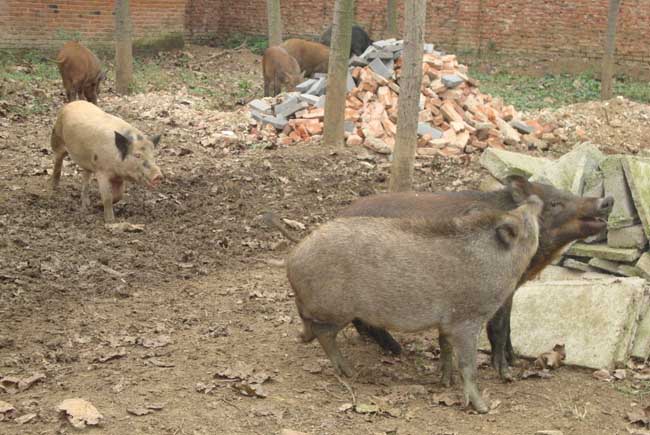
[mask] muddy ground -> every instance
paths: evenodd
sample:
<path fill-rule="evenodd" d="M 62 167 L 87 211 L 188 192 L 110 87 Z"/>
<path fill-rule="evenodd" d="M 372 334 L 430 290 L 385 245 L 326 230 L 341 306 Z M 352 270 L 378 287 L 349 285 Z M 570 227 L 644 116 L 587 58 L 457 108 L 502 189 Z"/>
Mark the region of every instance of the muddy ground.
<path fill-rule="evenodd" d="M 145 226 L 141 233 L 111 232 L 104 227 L 100 206 L 88 213 L 80 210 L 80 176 L 74 164 L 67 160 L 60 192 L 51 198 L 47 187 L 52 165 L 48 134 L 63 96 L 58 79 L 36 81 L 31 87 L 5 80 L 0 107 L 0 376 L 25 378 L 40 372 L 46 378 L 15 394 L 0 391 L 0 399 L 17 407 L 17 415 L 37 414 L 26 424 L 0 420 L 1 434 L 47 434 L 76 432 L 54 410 L 63 399 L 81 397 L 93 403 L 104 417 L 100 427 L 85 430 L 99 434 L 279 434 L 284 428 L 314 434 L 532 434 L 539 430 L 559 430 L 566 434 L 625 434 L 633 427 L 626 418 L 627 412 L 650 404 L 650 384 L 632 377 L 610 383 L 595 379 L 590 370 L 562 366 L 547 379 L 530 378 L 503 385 L 482 355 L 479 382 L 495 409 L 481 417 L 455 403 L 461 388 L 438 385 L 437 334 L 396 334 L 407 350 L 400 359 L 385 354 L 348 328 L 339 337 L 342 349 L 359 373 L 345 385 L 337 379 L 318 344 L 302 345 L 295 340 L 301 326 L 283 271 L 264 262 L 287 254 L 290 244 L 262 223 L 259 216 L 268 209 L 313 228 L 359 196 L 387 190 L 389 164 L 384 158 L 360 149 L 325 150 L 317 141 L 279 149 L 247 133 L 248 120 L 237 96 L 221 112 L 211 98 L 193 95 L 184 88 L 120 98 L 109 89 L 100 96 L 100 107 L 125 118 L 146 132 L 165 132 L 157 158 L 166 178 L 157 191 L 131 187 L 124 201 L 115 207 L 117 220 Z M 417 160 L 416 189 L 425 190 L 476 188 L 483 174 L 474 157 L 468 162 L 438 159 Z M 253 92 L 261 92 L 260 58 L 245 50 L 223 55 L 227 61 L 214 64 L 212 74 L 224 76 L 225 96 L 242 75 L 253 82 Z M 208 62 L 221 49 L 189 48 L 194 63 Z M 600 135 L 599 142 L 619 152 L 617 137 Z M 41 101 L 38 112 L 22 111 L 35 97 Z M 181 73 L 186 66 L 171 61 L 163 68 Z M 566 125 L 567 144 L 580 138 Z M 640 130 L 645 128 L 645 115 L 633 120 Z M 529 363 L 522 361 L 517 374 Z"/>

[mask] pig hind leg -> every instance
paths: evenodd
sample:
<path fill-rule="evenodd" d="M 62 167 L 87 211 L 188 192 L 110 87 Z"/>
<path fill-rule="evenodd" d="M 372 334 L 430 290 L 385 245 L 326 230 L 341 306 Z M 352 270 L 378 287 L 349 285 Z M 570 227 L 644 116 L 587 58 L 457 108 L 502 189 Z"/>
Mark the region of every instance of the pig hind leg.
<path fill-rule="evenodd" d="M 90 207 L 89 191 L 90 183 L 92 175 L 92 172 L 87 170 L 82 170 L 82 186 L 81 195 L 82 205 L 82 209 L 86 210 Z"/>
<path fill-rule="evenodd" d="M 68 153 L 65 148 L 62 138 L 56 134 L 56 128 L 52 130 L 51 139 L 51 147 L 53 151 L 53 161 L 54 165 L 51 182 L 52 186 L 52 190 L 56 190 L 58 188 L 60 181 L 63 160 Z"/>
<path fill-rule="evenodd" d="M 447 337 L 441 332 L 439 334 L 440 355 L 441 373 L 441 382 L 443 386 L 448 387 L 454 384 L 453 369 L 453 348 Z"/>
<path fill-rule="evenodd" d="M 482 322 L 469 321 L 452 327 L 440 332 L 446 336 L 450 343 L 456 351 L 463 380 L 463 384 L 465 404 L 471 403 L 478 413 L 487 413 L 489 409 L 480 394 L 476 381 L 477 375 L 476 362 L 478 343 L 478 338 L 482 324 Z"/>
<path fill-rule="evenodd" d="M 311 321 L 311 330 L 318 340 L 331 362 L 336 372 L 344 375 L 350 377 L 354 375 L 354 371 L 348 364 L 343 357 L 336 343 L 336 336 L 342 327 L 334 324 L 315 322 Z"/>
<path fill-rule="evenodd" d="M 368 337 L 374 341 L 383 349 L 390 352 L 395 355 L 400 355 L 402 350 L 401 345 L 393 338 L 389 332 L 384 329 L 371 326 L 356 318 L 353 322 L 354 327 L 360 335 Z"/>
<path fill-rule="evenodd" d="M 508 345 L 510 341 L 509 327 L 510 313 L 512 305 L 512 296 L 499 309 L 490 320 L 487 325 L 487 331 L 489 340 L 491 345 L 492 355 L 492 365 L 497 369 L 502 380 L 506 382 L 513 381 L 513 377 L 510 371 L 508 363 L 508 356 L 512 357 L 512 346 L 510 342 L 510 354 L 508 351 Z"/>

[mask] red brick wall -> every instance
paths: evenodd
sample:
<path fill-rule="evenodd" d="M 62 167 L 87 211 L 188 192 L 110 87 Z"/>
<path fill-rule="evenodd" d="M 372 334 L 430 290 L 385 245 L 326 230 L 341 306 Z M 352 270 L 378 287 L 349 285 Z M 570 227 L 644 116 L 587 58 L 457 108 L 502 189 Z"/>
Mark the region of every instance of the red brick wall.
<path fill-rule="evenodd" d="M 114 20 L 114 0 L 0 0 L 0 47 L 48 47 L 60 45 L 62 41 L 73 35 L 79 35 L 83 41 L 109 42 L 113 40 Z M 155 39 L 170 34 L 183 34 L 184 30 L 186 0 L 131 0 L 131 11 L 135 38 Z"/>
<path fill-rule="evenodd" d="M 427 10 L 426 40 L 452 50 L 482 50 L 495 49 L 505 52 L 531 53 L 546 55 L 550 58 L 578 56 L 597 59 L 601 56 L 607 19 L 608 0 L 429 0 Z M 266 32 L 265 0 L 188 0 L 188 3 L 199 3 L 214 13 L 209 22 L 201 21 L 202 32 L 209 32 L 212 25 L 217 35 L 224 36 L 233 32 L 262 35 Z M 650 61 L 650 0 L 627 0 L 622 2 L 618 24 L 617 53 L 618 59 L 645 62 Z M 281 0 L 284 33 L 291 36 L 317 35 L 330 23 L 334 0 Z M 380 38 L 384 27 L 386 0 L 356 0 L 356 20 L 368 30 L 373 38 Z M 195 25 L 195 19 L 188 19 L 187 26 L 190 31 Z"/>

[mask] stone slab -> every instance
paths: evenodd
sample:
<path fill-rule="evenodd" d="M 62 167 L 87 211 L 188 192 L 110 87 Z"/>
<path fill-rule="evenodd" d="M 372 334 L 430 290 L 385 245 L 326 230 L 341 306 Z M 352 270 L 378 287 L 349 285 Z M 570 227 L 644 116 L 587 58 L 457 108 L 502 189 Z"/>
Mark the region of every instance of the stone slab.
<path fill-rule="evenodd" d="M 644 296 L 645 280 L 638 278 L 608 278 L 592 280 L 532 281 L 521 287 L 515 294 L 511 323 L 512 327 L 512 339 L 515 352 L 526 357 L 536 358 L 540 354 L 549 350 L 556 344 L 565 343 L 567 356 L 564 363 L 597 369 L 604 368 L 611 369 L 627 362 L 636 332 L 638 315 L 646 310 L 647 302 Z"/>
<path fill-rule="evenodd" d="M 424 53 L 431 54 L 434 52 L 434 44 L 428 43 L 424 43 L 423 48 Z"/>
<path fill-rule="evenodd" d="M 509 124 L 519 132 L 523 134 L 531 134 L 534 132 L 534 128 L 520 120 L 512 120 Z"/>
<path fill-rule="evenodd" d="M 386 66 L 379 58 L 375 58 L 370 62 L 369 67 L 376 73 L 382 77 L 386 79 L 390 79 L 392 75 L 393 71 L 388 69 Z"/>
<path fill-rule="evenodd" d="M 598 168 L 599 164 L 605 159 L 605 155 L 596 147 L 589 143 L 584 143 L 576 146 L 569 152 L 565 154 L 551 164 L 537 177 L 531 178 L 531 181 L 542 181 L 546 180 L 556 187 L 563 190 L 569 191 L 581 197 L 583 190 L 587 175 Z"/>
<path fill-rule="evenodd" d="M 642 314 L 638 324 L 633 346 L 631 352 L 633 357 L 645 360 L 650 357 L 650 303 L 649 303 L 646 310 Z M 650 298 L 648 290 L 646 285 L 646 298 Z"/>
<path fill-rule="evenodd" d="M 262 114 L 258 112 L 252 111 L 251 114 L 252 117 L 263 124 L 270 124 L 278 130 L 282 130 L 287 125 L 288 121 L 287 119 L 282 117 Z"/>
<path fill-rule="evenodd" d="M 459 76 L 460 75 L 454 74 L 446 74 L 448 75 L 443 75 L 441 79 L 442 82 L 447 88 L 452 89 L 458 86 L 463 83 L 464 83 L 464 79 Z"/>
<path fill-rule="evenodd" d="M 321 95 L 318 99 L 315 105 L 318 108 L 323 108 L 325 107 L 326 95 Z"/>
<path fill-rule="evenodd" d="M 612 155 L 608 157 L 601 162 L 600 167 L 604 177 L 604 186 L 605 194 L 614 197 L 615 201 L 612 211 L 608 219 L 608 229 L 614 229 L 634 225 L 638 220 L 638 215 L 624 173 L 622 163 L 623 156 Z"/>
<path fill-rule="evenodd" d="M 297 97 L 291 97 L 293 98 L 288 98 L 282 103 L 278 104 L 274 107 L 275 115 L 280 116 L 286 118 L 300 110 L 307 108 L 309 105 L 309 103 L 302 101 Z"/>
<path fill-rule="evenodd" d="M 270 104 L 263 100 L 259 99 L 254 99 L 248 103 L 249 108 L 258 112 L 266 114 L 272 114 L 272 108 Z"/>
<path fill-rule="evenodd" d="M 571 258 L 565 258 L 562 264 L 564 268 L 573 269 L 571 270 L 582 272 L 597 272 L 598 270 L 591 266 L 587 263 Z"/>
<path fill-rule="evenodd" d="M 348 120 L 344 121 L 344 132 L 350 133 L 354 132 L 354 131 L 356 127 L 354 122 L 352 121 L 346 121 Z"/>
<path fill-rule="evenodd" d="M 622 160 L 622 164 L 627 182 L 629 186 L 636 209 L 645 230 L 646 236 L 650 237 L 650 161 L 646 159 L 635 158 L 628 156 Z"/>
<path fill-rule="evenodd" d="M 320 78 L 326 79 L 327 77 L 327 73 L 323 73 L 317 72 L 318 73 L 314 73 L 313 76 L 314 79 L 322 79 Z"/>
<path fill-rule="evenodd" d="M 306 93 L 317 96 L 323 95 L 325 93 L 326 85 L 326 79 L 324 78 L 319 78 L 313 84 L 306 92 Z"/>
<path fill-rule="evenodd" d="M 571 256 L 586 257 L 594 257 L 613 261 L 626 262 L 632 262 L 636 260 L 640 257 L 641 253 L 639 250 L 626 248 L 614 248 L 610 247 L 605 244 L 597 244 L 575 243 L 567 250 L 566 254 Z"/>
<path fill-rule="evenodd" d="M 640 271 L 641 277 L 645 278 L 646 280 L 650 280 L 650 253 L 644 252 L 636 263 L 636 268 Z"/>
<path fill-rule="evenodd" d="M 296 86 L 296 90 L 302 94 L 307 93 L 307 92 L 313 85 L 316 81 L 315 79 L 307 79 L 301 83 Z"/>
<path fill-rule="evenodd" d="M 597 258 L 593 258 L 588 262 L 592 267 L 606 271 L 615 274 L 623 276 L 632 277 L 640 277 L 640 272 L 636 270 L 635 266 L 624 264 L 618 262 Z"/>
<path fill-rule="evenodd" d="M 552 161 L 546 159 L 494 148 L 487 148 L 482 154 L 479 160 L 480 164 L 485 168 L 496 178 L 503 181 L 508 175 L 521 175 L 528 177 L 534 175 L 541 174 L 548 165 L 552 164 Z"/>
<path fill-rule="evenodd" d="M 439 139 L 443 137 L 443 132 L 436 128 L 431 126 L 430 125 L 426 123 L 420 122 L 417 127 L 417 134 L 421 136 L 427 134 L 431 135 L 432 140 L 433 139 Z"/>
<path fill-rule="evenodd" d="M 631 248 L 644 249 L 648 242 L 642 225 L 636 225 L 628 227 L 609 230 L 607 234 L 607 242 L 608 246 L 616 248 Z"/>
<path fill-rule="evenodd" d="M 377 48 L 372 45 L 371 45 L 367 47 L 367 49 L 359 56 L 363 59 L 369 61 L 375 58 L 376 56 L 377 50 L 378 52 Z"/>
<path fill-rule="evenodd" d="M 368 61 L 360 56 L 354 55 L 349 60 L 349 61 L 348 65 L 354 67 L 358 66 L 363 67 L 367 66 L 368 65 Z"/>
<path fill-rule="evenodd" d="M 384 48 L 393 44 L 396 42 L 396 38 L 387 38 L 389 39 L 378 40 L 373 42 L 372 45 L 379 49 L 384 49 Z"/>
<path fill-rule="evenodd" d="M 348 69 L 346 82 L 347 92 L 351 92 L 356 86 L 356 84 L 353 77 L 351 73 Z"/>
<path fill-rule="evenodd" d="M 300 94 L 300 100 L 308 103 L 311 105 L 316 105 L 319 99 L 319 97 L 313 95 L 302 93 L 304 94 Z"/>

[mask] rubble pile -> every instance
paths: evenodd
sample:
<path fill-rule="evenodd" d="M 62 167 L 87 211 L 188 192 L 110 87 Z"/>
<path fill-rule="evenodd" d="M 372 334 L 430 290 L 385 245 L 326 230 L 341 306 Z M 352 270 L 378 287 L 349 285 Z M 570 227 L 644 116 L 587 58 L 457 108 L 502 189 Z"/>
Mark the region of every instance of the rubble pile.
<path fill-rule="evenodd" d="M 561 260 L 564 267 L 585 272 L 603 272 L 623 276 L 637 276 L 650 280 L 650 253 L 647 248 L 650 235 L 650 185 L 647 181 L 650 176 L 650 158 L 618 154 L 606 155 L 589 142 L 578 145 L 557 160 L 529 156 L 503 150 L 489 149 L 481 157 L 480 162 L 495 178 L 502 180 L 509 174 L 525 175 L 532 181 L 544 182 L 581 196 L 597 197 L 612 196 L 616 202 L 608 219 L 607 228 L 603 233 L 572 245 Z"/>
<path fill-rule="evenodd" d="M 552 132 L 555 127 L 550 124 L 544 126 L 533 120 L 524 121 L 512 105 L 505 105 L 502 100 L 480 92 L 477 81 L 467 76 L 467 67 L 458 62 L 456 56 L 434 50 L 433 44 L 425 44 L 422 64 L 423 76 L 421 88 L 417 152 L 421 155 L 458 156 L 475 152 L 491 147 L 499 149 L 520 144 L 529 148 L 547 149 L 548 145 L 541 137 Z M 345 116 L 346 141 L 348 145 L 363 145 L 377 153 L 391 154 L 395 141 L 403 42 L 393 39 L 375 41 L 361 56 L 353 56 L 349 62 Z M 307 140 L 322 133 L 327 79 L 326 74 L 317 74 L 299 85 L 296 92 L 286 93 L 274 98 L 257 99 L 249 103 L 252 123 L 276 137 L 279 143 L 286 144 Z"/>

